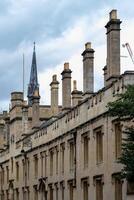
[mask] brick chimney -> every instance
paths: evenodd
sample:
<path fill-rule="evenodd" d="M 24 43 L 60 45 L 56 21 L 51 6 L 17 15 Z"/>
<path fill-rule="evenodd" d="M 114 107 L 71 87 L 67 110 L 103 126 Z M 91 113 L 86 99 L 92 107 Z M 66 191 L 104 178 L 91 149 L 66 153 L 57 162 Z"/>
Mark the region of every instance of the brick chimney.
<path fill-rule="evenodd" d="M 106 25 L 105 28 L 106 26 L 107 44 L 107 80 L 108 84 L 115 80 L 120 74 L 120 26 L 121 22 L 120 19 L 117 18 L 117 10 L 112 10 L 109 15 L 110 17 L 109 21 Z"/>
<path fill-rule="evenodd" d="M 70 109 L 71 107 L 71 74 L 72 72 L 69 68 L 69 63 L 64 63 L 64 69 L 62 73 L 61 72 L 62 78 L 62 104 L 63 110 Z"/>
<path fill-rule="evenodd" d="M 51 92 L 51 108 L 53 116 L 57 115 L 58 113 L 58 96 L 59 82 L 57 80 L 57 75 L 53 75 L 52 80 L 51 84 L 50 82 Z"/>
<path fill-rule="evenodd" d="M 91 47 L 91 43 L 89 42 L 85 44 L 85 49 L 83 53 L 82 52 L 83 60 L 83 89 L 84 95 L 91 94 L 94 92 L 94 51 Z"/>

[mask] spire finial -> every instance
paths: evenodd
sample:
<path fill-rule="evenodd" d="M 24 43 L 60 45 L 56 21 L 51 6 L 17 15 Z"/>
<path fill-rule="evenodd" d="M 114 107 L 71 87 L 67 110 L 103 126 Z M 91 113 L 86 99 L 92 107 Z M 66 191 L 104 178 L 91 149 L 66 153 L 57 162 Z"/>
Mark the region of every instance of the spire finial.
<path fill-rule="evenodd" d="M 34 44 L 34 53 L 35 51 L 35 43 L 36 45 L 35 40 L 33 44 Z"/>
<path fill-rule="evenodd" d="M 35 91 L 37 96 L 37 90 L 39 95 L 39 88 L 38 81 L 37 70 L 36 57 L 35 46 L 35 42 L 32 44 L 34 45 L 33 50 L 32 64 L 31 66 L 30 81 L 28 87 L 28 95 L 27 95 L 28 97 L 29 105 L 32 105 L 32 98 L 35 97 Z"/>

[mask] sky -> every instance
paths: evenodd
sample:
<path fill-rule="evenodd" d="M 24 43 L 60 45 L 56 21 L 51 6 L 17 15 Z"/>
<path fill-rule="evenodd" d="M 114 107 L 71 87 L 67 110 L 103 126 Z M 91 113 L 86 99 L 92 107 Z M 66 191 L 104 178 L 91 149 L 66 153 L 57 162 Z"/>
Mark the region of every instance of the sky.
<path fill-rule="evenodd" d="M 102 70 L 106 63 L 106 31 L 104 27 L 109 19 L 109 12 L 113 9 L 118 9 L 118 18 L 120 18 L 122 22 L 121 27 L 121 44 L 129 42 L 132 50 L 134 53 L 134 15 L 133 0 L 123 0 L 125 1 L 115 0 L 59 0 L 5 0 L 0 2 L 0 80 L 0 111 L 4 110 L 9 108 L 11 91 L 22 91 L 23 85 L 23 53 L 25 58 L 25 100 L 27 95 L 27 87 L 29 80 L 33 49 L 33 42 L 36 41 L 36 51 L 39 83 L 40 87 L 41 104 L 50 104 L 50 87 L 49 85 L 52 79 L 52 74 L 57 74 L 58 80 L 60 83 L 60 95 L 59 102 L 61 105 L 61 74 L 65 62 L 69 62 L 72 70 L 72 81 L 77 79 L 77 90 L 83 90 L 82 86 L 83 84 L 82 58 L 81 54 L 84 50 L 84 46 L 86 42 L 92 42 L 92 47 L 95 51 L 94 78 L 95 76 L 95 91 L 99 90 L 103 85 L 103 72 Z M 134 66 L 130 58 L 126 49 L 121 46 L 121 56 L 127 56 L 126 58 L 121 57 L 121 70 L 122 74 L 126 70 L 133 70 Z"/>

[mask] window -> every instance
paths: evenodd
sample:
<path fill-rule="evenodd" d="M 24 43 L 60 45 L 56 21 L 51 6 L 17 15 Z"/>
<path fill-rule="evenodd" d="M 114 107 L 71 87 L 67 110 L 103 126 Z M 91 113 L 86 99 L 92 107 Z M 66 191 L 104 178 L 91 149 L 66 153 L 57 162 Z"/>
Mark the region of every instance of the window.
<path fill-rule="evenodd" d="M 37 155 L 34 155 L 34 170 L 35 178 L 37 178 L 38 174 L 38 159 Z"/>
<path fill-rule="evenodd" d="M 64 186 L 64 182 L 63 180 L 60 184 L 61 188 L 61 192 L 62 200 L 64 200 L 64 188 L 65 190 Z"/>
<path fill-rule="evenodd" d="M 27 179 L 29 180 L 30 167 L 30 162 L 28 158 L 26 159 L 27 165 Z"/>
<path fill-rule="evenodd" d="M 6 166 L 6 170 L 7 178 L 7 184 L 9 181 L 9 168 L 10 167 Z"/>
<path fill-rule="evenodd" d="M 70 199 L 71 200 L 75 199 L 74 198 L 74 190 L 73 183 L 72 180 L 69 184 L 69 190 L 70 190 L 69 192 L 70 194 L 69 193 Z"/>
<path fill-rule="evenodd" d="M 101 129 L 99 129 L 95 131 L 96 137 L 96 160 L 97 164 L 101 163 L 103 160 L 103 134 Z"/>
<path fill-rule="evenodd" d="M 35 185 L 34 188 L 34 200 L 38 200 L 38 194 L 37 185 Z"/>
<path fill-rule="evenodd" d="M 43 178 L 43 161 L 44 155 L 43 157 L 43 152 L 41 152 L 40 155 L 41 155 L 40 160 L 41 158 L 41 175 Z"/>
<path fill-rule="evenodd" d="M 101 175 L 99 176 L 94 177 L 94 181 L 96 188 L 96 200 L 103 200 L 103 179 L 102 181 L 103 175 Z"/>
<path fill-rule="evenodd" d="M 51 183 L 49 186 L 50 198 L 50 200 L 53 200 L 53 189 Z"/>
<path fill-rule="evenodd" d="M 65 147 L 65 143 L 62 143 L 61 146 L 61 153 L 60 151 L 61 155 L 61 172 L 64 173 L 64 155 Z"/>
<path fill-rule="evenodd" d="M 16 192 L 16 200 L 19 200 L 19 189 L 17 187 Z"/>
<path fill-rule="evenodd" d="M 74 169 L 74 142 L 72 141 L 68 142 L 70 143 L 70 171 L 73 171 Z"/>
<path fill-rule="evenodd" d="M 119 158 L 121 154 L 121 150 L 122 138 L 121 127 L 120 123 L 116 123 L 118 124 L 115 124 L 115 158 L 118 159 Z"/>
<path fill-rule="evenodd" d="M 5 196 L 4 191 L 3 189 L 1 192 L 1 199 L 4 200 L 5 200 Z"/>
<path fill-rule="evenodd" d="M 30 191 L 28 187 L 28 194 L 27 192 L 28 198 L 26 199 L 30 200 Z"/>
<path fill-rule="evenodd" d="M 127 184 L 127 194 L 130 195 L 134 194 L 134 181 L 128 181 Z"/>
<path fill-rule="evenodd" d="M 58 200 L 58 184 L 56 182 L 55 186 L 56 194 L 56 200 Z"/>
<path fill-rule="evenodd" d="M 25 200 L 25 190 L 26 189 L 22 188 L 23 200 Z"/>
<path fill-rule="evenodd" d="M 58 147 L 56 147 L 56 174 L 58 174 L 58 159 L 59 155 L 58 157 L 59 154 Z"/>
<path fill-rule="evenodd" d="M 50 176 L 54 175 L 53 174 L 53 150 L 51 148 L 50 153 Z"/>
<path fill-rule="evenodd" d="M 45 151 L 45 178 L 47 175 L 47 153 Z"/>
<path fill-rule="evenodd" d="M 25 199 L 23 200 L 30 200 L 30 194 L 29 187 L 26 187 L 24 190 L 25 195 Z M 36 200 L 38 200 L 38 196 L 38 194 L 37 191 L 38 193 L 37 189 L 36 187 L 36 193 L 35 195 L 37 195 L 35 198 L 37 198 Z"/>
<path fill-rule="evenodd" d="M 18 182 L 19 178 L 19 162 L 16 162 L 16 179 Z"/>
<path fill-rule="evenodd" d="M 115 200 L 122 200 L 122 183 L 120 179 L 115 177 Z"/>
<path fill-rule="evenodd" d="M 26 157 L 26 158 L 22 160 L 22 164 L 23 176 L 23 182 L 26 178 L 26 180 L 29 180 L 30 166 L 30 162 L 28 157 Z M 18 172 L 18 178 L 19 176 L 19 164 L 18 167 L 16 162 L 16 177 L 17 175 L 17 170 Z"/>
<path fill-rule="evenodd" d="M 89 181 L 85 180 L 83 182 L 83 200 L 88 200 L 88 182 Z"/>
<path fill-rule="evenodd" d="M 2 185 L 2 171 L 0 171 L 0 185 Z"/>
<path fill-rule="evenodd" d="M 23 182 L 25 179 L 25 162 L 23 158 L 22 162 L 23 170 Z"/>
<path fill-rule="evenodd" d="M 9 192 L 10 191 L 6 190 L 6 199 L 8 200 L 9 198 Z"/>
<path fill-rule="evenodd" d="M 5 179 L 5 175 L 4 168 L 2 168 L 1 175 L 1 182 L 3 185 L 5 180 L 3 179 Z"/>
<path fill-rule="evenodd" d="M 3 173 L 3 185 L 5 181 L 5 174 L 4 167 L 2 171 Z"/>
<path fill-rule="evenodd" d="M 103 200 L 103 186 L 101 180 L 96 180 L 96 200 Z"/>
<path fill-rule="evenodd" d="M 88 150 L 89 146 L 88 143 L 89 145 L 89 140 L 88 135 L 84 135 L 83 138 L 83 143 L 84 157 L 84 168 L 87 168 L 88 166 L 88 154 L 89 148 Z"/>
<path fill-rule="evenodd" d="M 11 171 L 13 174 L 13 158 L 11 158 Z"/>

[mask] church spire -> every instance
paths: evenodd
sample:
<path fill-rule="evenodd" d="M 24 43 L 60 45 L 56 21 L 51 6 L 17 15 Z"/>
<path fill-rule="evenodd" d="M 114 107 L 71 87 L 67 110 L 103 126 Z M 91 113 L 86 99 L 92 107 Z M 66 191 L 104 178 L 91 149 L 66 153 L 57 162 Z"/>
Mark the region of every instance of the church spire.
<path fill-rule="evenodd" d="M 32 100 L 35 95 L 35 94 L 39 96 L 39 87 L 37 73 L 37 69 L 36 58 L 35 43 L 34 41 L 33 54 L 32 61 L 31 70 L 30 77 L 30 81 L 28 85 L 28 96 L 27 94 L 28 100 L 28 104 L 31 105 L 32 105 Z"/>

